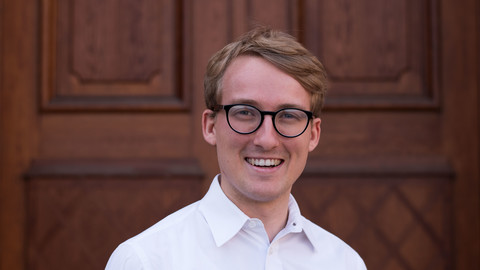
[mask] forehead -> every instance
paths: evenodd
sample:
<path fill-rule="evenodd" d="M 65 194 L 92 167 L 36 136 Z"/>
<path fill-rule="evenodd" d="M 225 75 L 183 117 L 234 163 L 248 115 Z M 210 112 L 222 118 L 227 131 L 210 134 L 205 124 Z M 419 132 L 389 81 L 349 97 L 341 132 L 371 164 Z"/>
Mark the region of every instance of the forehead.
<path fill-rule="evenodd" d="M 243 103 L 252 103 L 256 106 L 274 108 L 281 107 L 292 106 L 304 109 L 310 109 L 310 95 L 293 77 L 277 68 L 272 64 L 260 57 L 254 56 L 238 56 L 228 67 L 224 75 L 222 83 L 222 104 Z"/>

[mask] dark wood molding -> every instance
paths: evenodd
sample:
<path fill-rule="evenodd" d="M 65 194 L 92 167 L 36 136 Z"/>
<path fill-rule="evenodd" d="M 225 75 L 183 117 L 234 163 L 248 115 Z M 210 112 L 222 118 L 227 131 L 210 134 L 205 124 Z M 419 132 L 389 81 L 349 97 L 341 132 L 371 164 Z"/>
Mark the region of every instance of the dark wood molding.
<path fill-rule="evenodd" d="M 80 177 L 103 177 L 126 178 L 159 178 L 159 179 L 171 177 L 190 177 L 202 179 L 204 174 L 198 162 L 193 159 L 141 159 L 119 160 L 86 159 L 66 160 L 34 160 L 25 174 L 25 179 L 44 178 L 57 178 L 61 177 L 65 178 Z"/>
<path fill-rule="evenodd" d="M 451 164 L 446 158 L 439 156 L 413 156 L 415 157 L 407 156 L 400 157 L 384 156 L 376 156 L 374 157 L 335 157 L 315 158 L 309 160 L 302 176 L 307 177 L 353 177 L 357 178 L 368 177 L 414 177 L 416 176 L 438 178 L 449 178 L 453 179 L 455 172 Z"/>

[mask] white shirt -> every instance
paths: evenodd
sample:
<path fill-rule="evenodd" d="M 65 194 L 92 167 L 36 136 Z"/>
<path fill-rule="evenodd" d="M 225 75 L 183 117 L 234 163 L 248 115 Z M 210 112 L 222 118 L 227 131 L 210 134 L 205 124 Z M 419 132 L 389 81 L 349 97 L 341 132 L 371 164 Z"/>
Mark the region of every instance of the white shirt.
<path fill-rule="evenodd" d="M 289 216 L 286 227 L 277 235 L 271 243 L 262 223 L 259 219 L 248 217 L 226 197 L 219 184 L 217 176 L 212 183 L 210 188 L 204 198 L 170 215 L 145 231 L 121 244 L 114 252 L 109 260 L 105 270 L 122 270 L 185 269 L 228 270 L 237 269 L 248 270 L 273 269 L 277 270 L 282 269 L 361 270 L 366 269 L 364 262 L 357 253 L 340 239 L 301 216 L 298 206 L 294 198 L 290 195 L 289 210 Z"/>

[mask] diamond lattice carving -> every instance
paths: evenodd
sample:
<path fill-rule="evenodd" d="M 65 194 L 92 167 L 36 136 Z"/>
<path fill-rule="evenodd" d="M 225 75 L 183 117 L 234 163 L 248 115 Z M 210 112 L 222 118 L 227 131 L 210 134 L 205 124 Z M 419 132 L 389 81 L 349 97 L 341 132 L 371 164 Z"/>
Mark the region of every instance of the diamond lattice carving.
<path fill-rule="evenodd" d="M 29 220 L 28 243 L 28 269 L 103 269 L 111 253 L 118 244 L 142 231 L 172 212 L 200 198 L 202 193 L 201 188 L 201 182 L 197 179 L 112 179 L 77 179 L 35 179 L 30 181 L 28 187 L 28 212 Z"/>
<path fill-rule="evenodd" d="M 294 190 L 294 194 L 301 207 L 303 214 L 321 226 L 340 237 L 357 250 L 364 259 L 369 270 L 400 269 L 404 270 L 447 269 L 450 264 L 451 238 L 450 225 L 451 211 L 450 182 L 446 179 L 394 179 L 312 179 L 308 178 L 298 181 Z"/>

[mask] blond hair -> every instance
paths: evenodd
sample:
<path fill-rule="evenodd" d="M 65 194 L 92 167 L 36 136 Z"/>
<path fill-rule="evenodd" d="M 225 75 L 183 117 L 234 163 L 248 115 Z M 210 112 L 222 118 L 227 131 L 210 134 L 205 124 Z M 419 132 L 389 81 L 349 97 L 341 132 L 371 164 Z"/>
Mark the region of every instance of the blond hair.
<path fill-rule="evenodd" d="M 221 98 L 222 79 L 225 72 L 231 62 L 237 57 L 243 55 L 249 55 L 261 57 L 292 77 L 299 82 L 302 87 L 311 94 L 311 110 L 315 116 L 319 116 L 323 106 L 327 85 L 327 78 L 325 69 L 318 59 L 291 36 L 285 33 L 262 27 L 257 27 L 244 35 L 234 42 L 229 44 L 212 56 L 208 63 L 206 73 L 204 79 L 204 97 L 207 108 L 212 109 L 216 106 Z"/>

